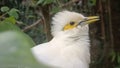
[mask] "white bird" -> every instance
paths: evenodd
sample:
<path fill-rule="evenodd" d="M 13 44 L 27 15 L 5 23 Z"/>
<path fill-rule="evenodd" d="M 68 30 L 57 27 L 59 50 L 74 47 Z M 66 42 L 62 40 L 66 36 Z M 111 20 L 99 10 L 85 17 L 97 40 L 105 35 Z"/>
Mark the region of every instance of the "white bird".
<path fill-rule="evenodd" d="M 53 36 L 53 39 L 50 41 L 49 42 L 38 45 L 32 48 L 32 52 L 34 56 L 35 56 L 38 61 L 51 66 L 51 68 L 89 68 L 90 58 L 90 50 L 89 33 L 89 29 L 88 24 L 99 20 L 99 16 L 94 16 L 86 17 L 79 13 L 68 11 L 61 11 L 63 12 L 58 12 L 53 18 L 51 29 L 51 32 Z"/>

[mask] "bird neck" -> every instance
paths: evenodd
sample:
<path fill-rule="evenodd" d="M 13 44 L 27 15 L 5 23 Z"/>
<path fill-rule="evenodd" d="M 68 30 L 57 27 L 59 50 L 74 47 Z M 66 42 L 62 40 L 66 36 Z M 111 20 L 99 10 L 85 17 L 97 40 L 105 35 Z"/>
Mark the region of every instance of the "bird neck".
<path fill-rule="evenodd" d="M 82 43 L 80 42 L 85 43 L 89 43 L 89 35 L 85 34 L 87 35 L 80 35 L 72 36 L 64 34 L 58 34 L 60 35 L 56 35 L 52 40 L 53 41 L 64 43 L 68 44 L 66 43 L 73 43 L 71 42 L 78 43 Z"/>

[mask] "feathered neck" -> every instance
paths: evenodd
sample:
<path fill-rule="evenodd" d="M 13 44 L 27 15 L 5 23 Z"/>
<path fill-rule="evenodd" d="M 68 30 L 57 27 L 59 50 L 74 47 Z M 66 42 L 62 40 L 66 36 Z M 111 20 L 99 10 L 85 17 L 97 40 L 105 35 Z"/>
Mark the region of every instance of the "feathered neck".
<path fill-rule="evenodd" d="M 79 35 L 73 36 L 65 34 L 62 32 L 57 35 L 55 36 L 54 37 L 51 41 L 62 42 L 66 43 L 65 41 L 69 42 L 67 43 L 75 42 L 84 42 L 89 43 L 89 35 Z"/>

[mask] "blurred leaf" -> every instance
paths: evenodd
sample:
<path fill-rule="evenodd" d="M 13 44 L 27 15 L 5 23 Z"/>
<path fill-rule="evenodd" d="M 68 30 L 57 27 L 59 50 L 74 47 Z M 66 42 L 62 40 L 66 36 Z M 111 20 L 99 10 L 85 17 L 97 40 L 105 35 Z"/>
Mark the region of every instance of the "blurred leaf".
<path fill-rule="evenodd" d="M 33 15 L 28 15 L 27 18 L 35 18 L 35 16 Z"/>
<path fill-rule="evenodd" d="M 88 3 L 89 6 L 95 6 L 96 4 L 96 0 L 89 0 Z"/>
<path fill-rule="evenodd" d="M 39 0 L 37 3 L 37 5 L 40 4 L 44 5 L 49 4 L 54 2 L 56 0 Z"/>
<path fill-rule="evenodd" d="M 120 68 L 120 65 L 116 66 L 114 67 L 116 68 Z"/>
<path fill-rule="evenodd" d="M 116 57 L 116 53 L 113 51 L 111 51 L 110 56 L 112 57 L 111 61 L 114 62 Z"/>
<path fill-rule="evenodd" d="M 12 9 L 8 12 L 9 16 L 15 17 L 17 20 L 19 17 L 19 16 L 17 12 L 18 12 L 20 11 L 14 8 Z"/>
<path fill-rule="evenodd" d="M 44 5 L 49 4 L 54 2 L 56 0 L 45 0 L 43 4 Z"/>
<path fill-rule="evenodd" d="M 61 9 L 59 7 L 55 7 L 53 8 L 52 8 L 51 12 L 52 14 L 56 13 Z"/>
<path fill-rule="evenodd" d="M 31 46 L 32 48 L 35 44 L 31 38 L 20 30 L 15 24 L 7 22 L 0 22 L 0 68 L 46 68 L 46 66 L 42 64 L 39 64 L 34 58 L 31 52 Z"/>
<path fill-rule="evenodd" d="M 43 0 L 40 0 L 36 3 L 38 4 L 36 5 L 41 4 L 45 1 Z"/>
<path fill-rule="evenodd" d="M 15 18 L 11 16 L 12 17 L 6 18 L 5 18 L 4 22 L 9 22 L 15 24 L 16 22 Z"/>
<path fill-rule="evenodd" d="M 8 32 L 4 32 L 0 33 L 0 68 L 46 68 L 43 64 L 39 64 L 34 58 L 31 52 L 31 46 L 34 46 L 35 45 L 33 41 L 25 34 L 21 32 L 15 31 L 6 31 Z"/>
<path fill-rule="evenodd" d="M 1 7 L 1 11 L 3 12 L 7 12 L 9 9 L 10 8 L 6 6 L 2 6 L 4 7 Z"/>
<path fill-rule="evenodd" d="M 13 30 L 17 31 L 21 31 L 15 24 L 8 22 L 0 22 L 0 33 L 6 31 Z"/>
<path fill-rule="evenodd" d="M 117 58 L 119 65 L 120 63 L 120 54 L 118 54 Z"/>

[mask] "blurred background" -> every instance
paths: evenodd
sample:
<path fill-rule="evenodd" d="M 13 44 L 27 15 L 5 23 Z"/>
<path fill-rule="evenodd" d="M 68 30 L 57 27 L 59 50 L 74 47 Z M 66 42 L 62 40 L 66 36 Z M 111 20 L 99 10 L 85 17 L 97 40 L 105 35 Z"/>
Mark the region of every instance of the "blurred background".
<path fill-rule="evenodd" d="M 99 15 L 101 20 L 96 23 L 90 25 L 90 31 L 91 49 L 91 68 L 120 68 L 120 41 L 120 18 L 120 0 L 0 0 L 0 25 L 2 21 L 3 22 L 9 22 L 13 24 L 17 27 L 19 27 L 21 31 L 22 31 L 31 37 L 35 44 L 38 44 L 46 42 L 52 39 L 51 32 L 50 34 L 51 19 L 54 14 L 60 11 L 66 10 L 73 11 L 81 13 L 86 16 L 95 15 Z M 0 33 L 2 33 L 2 29 L 10 28 L 13 27 L 8 25 L 10 24 L 4 24 L 4 28 L 2 24 L 2 26 L 0 26 L 1 30 Z M 14 30 L 18 28 L 13 28 L 11 29 Z M 33 44 L 31 47 L 34 46 Z"/>

